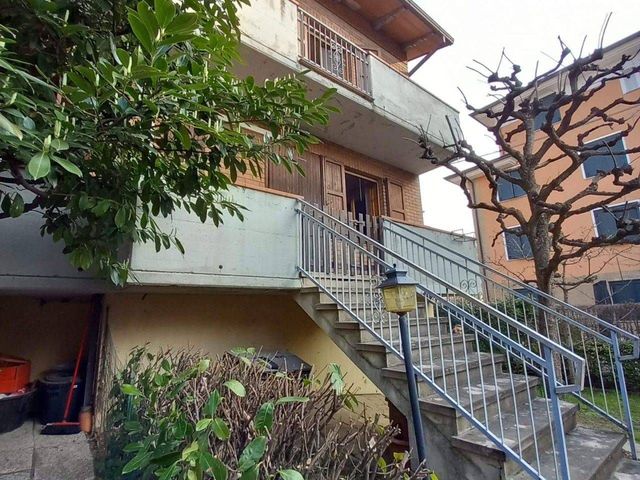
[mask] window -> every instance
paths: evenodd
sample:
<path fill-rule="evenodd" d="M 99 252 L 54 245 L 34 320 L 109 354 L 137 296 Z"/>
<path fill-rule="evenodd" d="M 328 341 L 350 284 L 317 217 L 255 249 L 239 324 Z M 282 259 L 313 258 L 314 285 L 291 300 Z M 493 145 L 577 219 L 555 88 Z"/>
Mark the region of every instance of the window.
<path fill-rule="evenodd" d="M 499 200 L 507 200 L 513 198 L 519 197 L 525 195 L 524 190 L 519 186 L 507 180 L 502 178 L 497 178 L 498 192 L 498 196 Z M 511 172 L 507 174 L 513 178 L 520 178 L 520 174 L 517 172 Z"/>
<path fill-rule="evenodd" d="M 507 257 L 510 260 L 532 258 L 532 249 L 528 238 L 524 235 L 520 233 L 520 228 L 513 228 L 504 232 L 505 244 L 506 245 Z"/>
<path fill-rule="evenodd" d="M 633 303 L 640 303 L 640 279 L 633 280 L 611 281 L 600 281 L 595 283 L 593 287 L 596 304 L 610 304 Z"/>
<path fill-rule="evenodd" d="M 537 114 L 534 120 L 534 129 L 539 130 L 545 122 L 548 111 L 544 110 Z M 544 109 L 548 107 L 552 103 L 554 94 L 548 95 L 540 99 L 540 106 Z M 551 124 L 557 122 L 561 119 L 559 110 L 554 110 Z"/>
<path fill-rule="evenodd" d="M 595 149 L 603 154 L 597 154 L 590 157 L 583 163 L 583 167 L 585 178 L 590 178 L 596 176 L 599 171 L 609 172 L 615 167 L 620 167 L 628 164 L 627 156 L 623 154 L 611 155 L 611 152 L 620 152 L 625 149 L 624 142 L 621 137 L 613 146 L 609 147 L 603 144 L 613 137 L 611 136 L 587 143 L 586 142 L 585 147 L 590 147 Z"/>
<path fill-rule="evenodd" d="M 594 210 L 594 217 L 597 236 L 602 237 L 608 237 L 616 234 L 618 228 L 617 221 L 627 219 L 640 219 L 640 204 L 637 202 L 610 207 L 606 210 L 603 208 Z M 628 240 L 635 241 L 640 240 L 640 235 L 632 235 L 625 238 Z"/>
<path fill-rule="evenodd" d="M 623 95 L 640 88 L 640 72 L 636 72 L 628 78 L 620 78 Z M 640 55 L 636 55 L 636 58 L 627 65 L 628 69 L 632 69 L 636 67 L 640 66 Z"/>

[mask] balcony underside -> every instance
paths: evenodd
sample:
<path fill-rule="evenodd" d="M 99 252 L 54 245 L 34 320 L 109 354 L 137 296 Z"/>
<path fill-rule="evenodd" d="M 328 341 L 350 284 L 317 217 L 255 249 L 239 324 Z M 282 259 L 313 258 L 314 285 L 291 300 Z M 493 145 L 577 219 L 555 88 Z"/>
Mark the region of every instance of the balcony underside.
<path fill-rule="evenodd" d="M 341 111 L 333 114 L 327 126 L 313 128 L 312 132 L 319 137 L 412 173 L 423 174 L 434 167 L 428 162 L 420 158 L 422 151 L 415 142 L 419 134 L 419 127 L 430 122 L 443 132 L 447 116 L 457 116 L 457 112 L 378 60 L 372 57 L 372 100 L 340 84 L 339 80 L 330 78 L 327 74 L 308 69 L 304 76 L 311 96 L 318 96 L 328 88 L 334 87 L 339 90 L 333 102 Z M 302 72 L 305 68 L 296 61 L 282 57 L 271 50 L 268 54 L 262 53 L 266 48 L 245 37 L 241 49 L 242 64 L 236 65 L 235 70 L 239 76 L 253 76 L 257 82 Z M 436 150 L 443 151 L 439 145 L 435 145 Z"/>

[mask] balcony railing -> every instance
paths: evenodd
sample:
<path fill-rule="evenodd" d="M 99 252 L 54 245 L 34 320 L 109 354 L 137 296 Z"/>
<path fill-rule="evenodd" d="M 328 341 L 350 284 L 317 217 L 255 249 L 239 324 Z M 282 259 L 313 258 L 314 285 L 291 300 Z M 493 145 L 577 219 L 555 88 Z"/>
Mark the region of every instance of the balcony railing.
<path fill-rule="evenodd" d="M 371 96 L 369 57 L 366 51 L 352 43 L 312 16 L 302 10 L 298 9 L 298 28 L 301 63 L 318 70 L 362 94 Z"/>

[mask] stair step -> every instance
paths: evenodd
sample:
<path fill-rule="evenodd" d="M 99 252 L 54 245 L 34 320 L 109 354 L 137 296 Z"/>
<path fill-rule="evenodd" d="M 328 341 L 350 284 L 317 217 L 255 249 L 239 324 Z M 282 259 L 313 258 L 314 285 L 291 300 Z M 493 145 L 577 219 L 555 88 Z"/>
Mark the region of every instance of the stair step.
<path fill-rule="evenodd" d="M 548 399 L 536 398 L 529 402 L 523 402 L 518 405 L 517 417 L 515 412 L 496 414 L 489 422 L 489 430 L 499 438 L 503 437 L 505 445 L 520 453 L 522 457 L 535 467 L 536 463 L 535 448 L 537 446 L 541 462 L 544 456 L 543 451 L 552 443 L 550 426 L 551 410 Z M 506 454 L 479 430 L 475 428 L 469 428 L 468 430 L 452 438 L 452 445 L 457 448 L 484 457 L 490 457 L 505 463 L 505 472 L 510 473 L 518 473 L 520 468 L 515 462 L 507 461 Z M 561 401 L 560 403 L 565 432 L 572 430 L 575 424 L 578 405 Z M 502 434 L 500 426 L 502 422 Z"/>
<path fill-rule="evenodd" d="M 611 478 L 611 480 L 635 480 L 640 479 L 640 461 L 635 461 L 628 458 L 623 458 L 619 463 L 616 469 Z"/>
<path fill-rule="evenodd" d="M 493 357 L 488 353 L 475 353 L 466 360 L 468 361 L 456 359 L 455 362 L 450 359 L 434 359 L 434 363 L 433 367 L 427 364 L 423 365 L 423 372 L 429 377 L 433 379 L 438 386 L 444 388 L 445 382 L 447 391 L 454 389 L 456 384 L 461 387 L 470 383 L 476 383 L 480 378 L 480 367 L 482 367 L 482 378 L 486 382 L 493 378 L 493 370 L 498 374 L 502 372 L 502 365 L 506 359 L 506 355 L 494 355 Z M 406 381 L 406 376 L 403 364 L 391 367 L 383 368 L 383 376 L 393 379 Z M 418 385 L 421 391 L 425 384 L 422 379 L 418 376 Z M 467 379 L 469 375 L 469 382 Z"/>
<path fill-rule="evenodd" d="M 622 433 L 614 432 L 600 431 L 582 427 L 577 427 L 566 435 L 566 444 L 569 461 L 571 480 L 597 480 L 609 478 L 623 454 L 622 447 L 627 439 Z M 540 468 L 542 475 L 546 478 L 555 478 L 555 468 L 552 451 L 549 446 L 541 455 L 541 463 Z M 640 478 L 636 475 L 640 472 L 637 466 L 633 466 L 632 476 L 624 477 L 616 477 L 617 471 L 612 478 L 619 478 L 619 480 L 627 480 Z M 513 480 L 526 480 L 530 478 L 524 471 L 515 476 Z"/>
<path fill-rule="evenodd" d="M 515 413 L 515 405 L 519 406 L 531 399 L 536 398 L 535 388 L 540 384 L 540 378 L 532 376 L 513 375 L 513 387 L 510 377 L 506 375 L 499 375 L 494 383 L 489 381 L 489 388 L 484 387 L 484 397 L 483 393 L 483 383 L 478 382 L 463 386 L 458 391 L 458 395 L 454 392 L 448 393 L 455 399 L 468 411 L 473 413 L 474 417 L 486 423 L 486 417 L 490 418 L 499 413 Z M 456 431 L 461 432 L 472 427 L 471 423 L 454 407 L 436 392 L 420 399 L 422 411 L 429 416 L 447 417 L 452 421 L 456 422 Z"/>

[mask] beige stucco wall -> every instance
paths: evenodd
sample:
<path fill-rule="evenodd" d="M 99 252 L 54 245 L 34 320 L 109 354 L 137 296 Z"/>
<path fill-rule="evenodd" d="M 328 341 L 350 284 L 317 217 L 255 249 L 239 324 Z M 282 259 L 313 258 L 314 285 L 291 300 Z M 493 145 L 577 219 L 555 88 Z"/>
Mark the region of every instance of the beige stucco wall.
<path fill-rule="evenodd" d="M 89 299 L 61 300 L 52 300 L 23 296 L 0 296 L 0 353 L 24 357 L 32 362 L 31 375 L 32 379 L 36 379 L 41 372 L 58 364 L 73 361 L 76 355 L 83 329 L 89 313 Z"/>
<path fill-rule="evenodd" d="M 234 347 L 260 347 L 266 350 L 285 350 L 296 354 L 320 371 L 330 362 L 338 363 L 346 374 L 346 381 L 355 385 L 359 394 L 378 394 L 378 390 L 315 323 L 300 309 L 291 296 L 283 294 L 164 294 L 111 294 L 107 298 L 109 328 L 119 361 L 124 361 L 129 351 L 135 346 L 149 343 L 150 348 L 191 346 L 213 355 L 220 354 Z"/>

